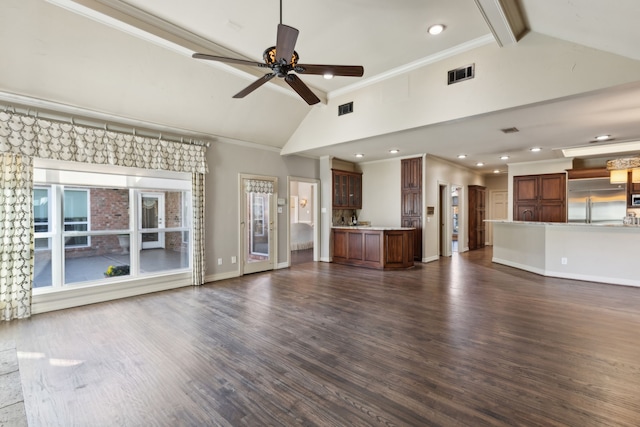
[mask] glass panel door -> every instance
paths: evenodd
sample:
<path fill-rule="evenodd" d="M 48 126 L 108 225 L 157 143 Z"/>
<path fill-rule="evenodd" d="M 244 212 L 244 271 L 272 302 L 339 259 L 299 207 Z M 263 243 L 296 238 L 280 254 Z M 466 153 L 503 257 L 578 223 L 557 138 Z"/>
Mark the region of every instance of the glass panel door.
<path fill-rule="evenodd" d="M 143 232 L 141 235 L 142 245 L 142 249 L 161 248 L 165 248 L 165 234 L 159 230 L 165 228 L 164 207 L 164 193 L 140 193 L 139 203 L 140 221 L 140 226 Z M 147 233 L 143 231 L 149 230 Z"/>
<path fill-rule="evenodd" d="M 252 273 L 274 269 L 274 255 L 275 241 L 274 220 L 275 216 L 274 209 L 274 195 L 270 193 L 254 192 L 248 192 L 244 190 L 247 188 L 244 178 L 242 189 L 244 202 L 243 217 L 243 274 Z"/>

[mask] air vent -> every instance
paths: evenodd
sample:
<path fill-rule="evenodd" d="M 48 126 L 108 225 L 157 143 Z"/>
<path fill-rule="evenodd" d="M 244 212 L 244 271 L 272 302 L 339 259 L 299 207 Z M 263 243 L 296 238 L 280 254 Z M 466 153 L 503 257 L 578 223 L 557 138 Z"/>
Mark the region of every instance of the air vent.
<path fill-rule="evenodd" d="M 516 127 L 510 127 L 512 128 L 507 128 L 501 129 L 502 132 L 506 134 L 515 133 L 519 132 L 519 128 L 518 130 Z"/>
<path fill-rule="evenodd" d="M 350 102 L 346 104 L 339 105 L 339 109 L 338 114 L 339 116 L 351 113 L 353 112 L 353 102 Z"/>
<path fill-rule="evenodd" d="M 458 83 L 458 82 L 474 78 L 475 70 L 475 64 L 471 64 L 469 65 L 452 70 L 448 71 L 448 84 Z"/>

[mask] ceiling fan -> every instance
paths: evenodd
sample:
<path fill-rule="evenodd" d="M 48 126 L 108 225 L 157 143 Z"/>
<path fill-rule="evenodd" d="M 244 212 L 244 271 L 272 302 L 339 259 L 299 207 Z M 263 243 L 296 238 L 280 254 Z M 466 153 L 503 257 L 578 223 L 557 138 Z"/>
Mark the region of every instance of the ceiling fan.
<path fill-rule="evenodd" d="M 282 0 L 280 0 L 280 23 L 277 28 L 277 36 L 276 45 L 266 49 L 263 54 L 264 63 L 232 58 L 216 56 L 200 53 L 193 53 L 193 58 L 245 65 L 271 69 L 271 73 L 266 74 L 232 97 L 241 99 L 275 77 L 280 77 L 311 106 L 321 101 L 296 74 L 290 74 L 291 70 L 299 74 L 305 74 L 331 76 L 340 76 L 361 77 L 365 69 L 361 66 L 298 64 L 299 54 L 294 50 L 299 31 L 295 28 L 282 24 Z"/>

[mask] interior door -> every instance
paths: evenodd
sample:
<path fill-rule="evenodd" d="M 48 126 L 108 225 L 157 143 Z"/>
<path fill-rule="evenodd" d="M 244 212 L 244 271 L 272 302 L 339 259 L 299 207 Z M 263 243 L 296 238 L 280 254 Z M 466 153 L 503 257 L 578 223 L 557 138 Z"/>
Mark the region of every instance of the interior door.
<path fill-rule="evenodd" d="M 165 228 L 164 208 L 165 202 L 164 193 L 158 193 L 154 192 L 146 193 L 139 193 L 139 222 L 142 230 L 141 239 L 142 249 L 161 248 L 165 248 L 165 234 L 160 230 Z"/>
<path fill-rule="evenodd" d="M 277 178 L 264 177 L 256 178 L 246 178 L 241 178 L 241 199 L 243 203 L 241 226 L 243 253 L 243 274 L 265 271 L 274 269 L 275 262 L 276 238 L 275 215 L 276 196 L 274 192 L 277 187 Z"/>

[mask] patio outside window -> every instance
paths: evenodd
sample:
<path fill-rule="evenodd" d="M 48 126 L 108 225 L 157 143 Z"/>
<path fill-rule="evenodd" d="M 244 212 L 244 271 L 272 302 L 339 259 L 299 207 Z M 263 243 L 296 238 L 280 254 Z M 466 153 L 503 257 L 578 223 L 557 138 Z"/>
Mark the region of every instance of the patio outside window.
<path fill-rule="evenodd" d="M 88 172 L 70 171 L 64 174 L 35 168 L 35 178 L 42 180 L 34 183 L 33 200 L 35 245 L 34 292 L 61 289 L 65 287 L 115 283 L 157 274 L 189 271 L 191 267 L 189 237 L 191 230 L 190 181 L 148 178 L 137 176 L 108 175 Z M 118 184 L 109 186 L 95 185 L 101 183 Z"/>

